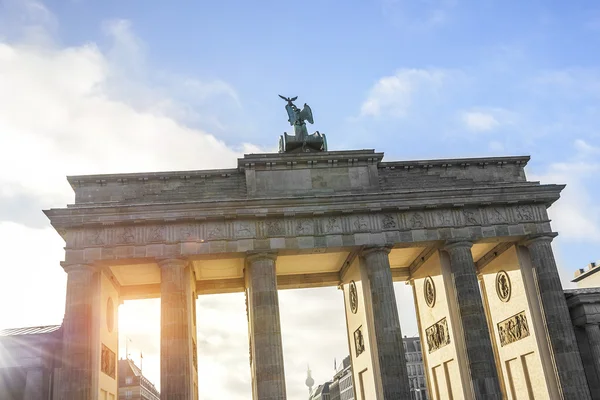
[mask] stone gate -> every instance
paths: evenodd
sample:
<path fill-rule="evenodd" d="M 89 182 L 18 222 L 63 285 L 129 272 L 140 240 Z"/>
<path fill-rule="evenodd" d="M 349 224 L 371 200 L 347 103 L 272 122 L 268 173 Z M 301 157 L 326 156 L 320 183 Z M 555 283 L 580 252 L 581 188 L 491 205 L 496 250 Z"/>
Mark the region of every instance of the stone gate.
<path fill-rule="evenodd" d="M 383 154 L 372 150 L 259 154 L 244 155 L 233 169 L 83 176 L 67 177 L 75 193 L 75 203 L 64 208 L 44 211 L 66 242 L 64 268 L 68 275 L 65 318 L 61 400 L 104 399 L 107 393 L 118 393 L 115 368 L 118 351 L 117 309 L 122 300 L 161 297 L 161 388 L 163 400 L 196 399 L 198 391 L 195 299 L 203 294 L 246 292 L 251 367 L 254 400 L 286 399 L 278 297 L 278 289 L 336 286 L 343 290 L 349 346 L 357 400 L 410 399 L 400 323 L 392 282 L 405 281 L 412 285 L 430 394 L 436 399 L 586 399 L 590 396 L 551 246 L 554 233 L 546 209 L 558 199 L 563 186 L 527 181 L 524 170 L 529 157 L 505 157 L 383 162 Z"/>

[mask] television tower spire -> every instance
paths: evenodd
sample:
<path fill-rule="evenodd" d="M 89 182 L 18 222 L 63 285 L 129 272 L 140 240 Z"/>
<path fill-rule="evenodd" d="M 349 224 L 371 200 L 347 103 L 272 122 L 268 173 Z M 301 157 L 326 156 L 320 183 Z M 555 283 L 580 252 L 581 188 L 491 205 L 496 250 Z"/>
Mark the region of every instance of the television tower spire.
<path fill-rule="evenodd" d="M 307 364 L 307 377 L 305 381 L 306 386 L 309 388 L 309 397 L 312 393 L 312 389 L 314 384 L 314 380 L 311 375 L 311 371 L 309 366 Z"/>

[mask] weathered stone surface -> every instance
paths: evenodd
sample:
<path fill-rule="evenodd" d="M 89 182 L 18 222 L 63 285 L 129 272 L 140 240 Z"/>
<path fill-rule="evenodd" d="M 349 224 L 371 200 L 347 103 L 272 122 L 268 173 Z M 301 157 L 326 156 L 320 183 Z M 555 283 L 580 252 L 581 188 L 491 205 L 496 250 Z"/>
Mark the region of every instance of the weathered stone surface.
<path fill-rule="evenodd" d="M 76 400 L 96 398 L 93 389 L 92 340 L 92 310 L 94 294 L 94 284 L 97 277 L 97 270 L 89 265 L 77 264 L 65 266 L 65 270 L 68 274 L 67 283 L 67 292 L 65 314 L 63 325 L 63 358 L 65 362 L 63 366 L 63 374 L 70 378 L 61 380 L 60 398 L 64 400 Z"/>
<path fill-rule="evenodd" d="M 251 362 L 253 381 L 254 400 L 286 400 L 286 392 L 281 332 L 275 263 L 276 254 L 259 253 L 250 255 L 247 260 L 246 275 L 246 290 L 249 322 Z"/>
<path fill-rule="evenodd" d="M 596 372 L 596 377 L 600 380 L 600 326 L 597 324 L 586 324 L 585 329 L 588 339 L 589 345 L 592 355 L 592 359 L 594 364 L 594 368 Z"/>
<path fill-rule="evenodd" d="M 192 400 L 194 392 L 191 382 L 193 382 L 192 373 L 196 373 L 192 360 L 192 340 L 190 326 L 192 311 L 189 307 L 188 297 L 190 296 L 190 270 L 185 260 L 177 259 L 166 259 L 159 263 L 161 274 L 161 348 L 160 352 L 161 362 L 161 398 L 172 400 Z"/>
<path fill-rule="evenodd" d="M 551 245 L 552 236 L 537 236 L 526 242 L 529 252 L 544 319 L 561 392 L 564 399 L 591 399 L 584 371 L 568 309 Z"/>
<path fill-rule="evenodd" d="M 458 241 L 456 242 L 448 242 L 445 248 L 450 257 L 450 266 L 461 327 L 464 335 L 466 355 L 474 398 L 480 400 L 502 399 L 502 395 L 490 337 L 475 267 L 471 251 L 472 243 L 467 241 Z"/>
<path fill-rule="evenodd" d="M 42 367 L 35 368 L 31 368 L 27 370 L 26 377 L 25 391 L 24 392 L 23 400 L 38 400 L 44 398 L 45 392 L 44 371 Z"/>
<path fill-rule="evenodd" d="M 237 169 L 68 177 L 76 193 L 76 203 L 64 209 L 46 211 L 54 226 L 66 238 L 66 264 L 94 264 L 105 267 L 154 264 L 161 259 L 170 259 L 161 263 L 161 284 L 123 285 L 120 290 L 133 297 L 147 291 L 161 291 L 163 336 L 161 342 L 163 393 L 170 399 L 188 399 L 193 393 L 191 353 L 194 342 L 189 328 L 190 303 L 186 301 L 192 280 L 189 268 L 174 259 L 185 258 L 197 263 L 213 258 L 242 259 L 248 251 L 265 252 L 279 251 L 285 255 L 335 252 L 358 253 L 363 246 L 438 247 L 448 240 L 467 240 L 471 242 L 518 242 L 526 235 L 551 231 L 546 208 L 558 199 L 563 186 L 526 182 L 524 167 L 530 157 L 518 157 L 382 162 L 383 154 L 368 150 L 286 154 L 252 154 L 238 160 Z M 275 267 L 274 260 L 265 255 L 249 259 L 245 274 L 249 310 L 254 399 L 285 399 L 285 389 Z M 498 398 L 498 382 L 494 365 L 488 365 L 492 347 L 483 339 L 487 330 L 469 246 L 449 247 L 459 303 L 475 398 Z M 407 392 L 401 336 L 387 256 L 379 250 L 363 254 L 369 268 L 374 317 L 374 338 L 382 350 L 379 355 L 385 399 L 406 398 Z M 79 345 L 66 349 L 78 357 L 74 370 L 77 386 L 84 391 L 64 399 L 88 398 L 85 391 L 90 385 L 88 359 Z M 75 302 L 87 303 L 87 294 L 75 288 L 70 333 L 81 345 L 89 327 L 75 324 L 85 313 Z M 208 293 L 239 290 L 245 286 L 240 276 L 220 280 L 195 282 Z M 569 366 L 574 360 L 562 354 L 559 328 L 549 336 L 558 353 L 556 363 L 565 363 L 563 375 L 580 371 Z M 339 273 L 307 274 L 306 281 L 319 286 L 339 282 Z M 280 281 L 288 287 L 298 285 L 298 275 L 289 275 Z M 552 311 L 555 299 L 544 303 Z M 87 278 L 76 278 L 84 284 Z"/>
<path fill-rule="evenodd" d="M 362 255 L 366 264 L 368 279 L 368 288 L 372 301 L 374 332 L 375 340 L 377 344 L 377 353 L 383 389 L 384 400 L 411 400 L 406 362 L 399 317 L 392 279 L 392 275 L 388 258 L 389 248 L 383 247 L 366 248 Z"/>

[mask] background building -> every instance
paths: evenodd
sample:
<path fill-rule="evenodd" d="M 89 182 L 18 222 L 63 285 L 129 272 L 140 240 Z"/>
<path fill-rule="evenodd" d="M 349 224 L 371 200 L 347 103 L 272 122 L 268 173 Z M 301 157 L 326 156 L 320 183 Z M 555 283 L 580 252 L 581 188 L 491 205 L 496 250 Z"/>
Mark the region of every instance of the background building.
<path fill-rule="evenodd" d="M 57 383 L 61 378 L 61 367 L 62 332 L 61 325 L 41 326 L 0 330 L 0 400 L 21 400 L 25 399 L 46 400 L 60 400 L 57 390 Z M 110 393 L 103 393 L 99 400 L 115 400 L 119 399 L 144 400 L 160 400 L 160 394 L 152 383 L 142 375 L 142 371 L 129 359 L 119 360 L 118 369 L 118 394 Z"/>
<path fill-rule="evenodd" d="M 144 377 L 140 368 L 130 359 L 120 359 L 118 365 L 118 374 L 119 380 L 118 384 L 119 390 L 118 400 L 160 400 L 160 395 L 158 391 L 152 383 L 148 379 Z"/>
<path fill-rule="evenodd" d="M 349 355 L 338 366 L 332 382 L 330 386 L 330 396 L 331 400 L 354 400 L 354 395 L 351 362 Z"/>
<path fill-rule="evenodd" d="M 330 394 L 330 390 L 329 392 L 331 382 L 326 382 L 326 383 L 319 385 L 314 391 L 309 398 L 311 400 L 329 400 L 331 399 Z"/>
<path fill-rule="evenodd" d="M 404 344 L 405 354 L 407 361 L 407 367 L 412 399 L 417 400 L 427 400 L 428 398 L 426 384 L 425 371 L 421 349 L 420 337 L 405 337 L 403 340 Z"/>
<path fill-rule="evenodd" d="M 62 330 L 60 325 L 30 327 L 0 330 L 0 399 L 5 400 L 37 399 L 44 400 L 59 399 L 54 393 L 55 377 L 60 367 L 62 339 Z"/>
<path fill-rule="evenodd" d="M 350 357 L 348 355 L 337 367 L 333 379 L 330 381 L 318 386 L 309 397 L 309 400 L 355 400 L 352 376 L 352 369 Z M 417 400 L 428 400 L 423 359 L 421 351 L 420 337 L 405 337 L 403 340 L 405 352 L 412 399 Z"/>
<path fill-rule="evenodd" d="M 600 287 L 600 262 L 591 262 L 586 269 L 580 269 L 575 272 L 575 277 L 572 282 L 576 283 L 578 288 L 585 288 Z"/>

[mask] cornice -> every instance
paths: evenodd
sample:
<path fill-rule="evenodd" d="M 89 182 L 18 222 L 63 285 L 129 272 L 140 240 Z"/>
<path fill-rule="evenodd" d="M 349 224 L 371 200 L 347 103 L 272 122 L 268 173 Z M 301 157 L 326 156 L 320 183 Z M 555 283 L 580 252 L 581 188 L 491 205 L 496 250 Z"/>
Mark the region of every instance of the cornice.
<path fill-rule="evenodd" d="M 327 166 L 332 166 L 353 165 L 361 163 L 368 164 L 378 164 L 385 157 L 383 152 L 376 153 L 373 149 L 364 149 L 366 150 L 336 151 L 312 153 L 296 153 L 292 154 L 280 153 L 246 154 L 243 158 L 238 159 L 238 170 L 243 171 L 246 169 L 272 168 L 285 169 L 297 168 L 302 166 L 310 168 L 318 165 Z"/>
<path fill-rule="evenodd" d="M 88 185 L 104 185 L 108 183 L 116 183 L 123 184 L 153 181 L 163 181 L 174 179 L 184 180 L 217 177 L 226 177 L 239 174 L 239 171 L 234 167 L 229 169 L 212 169 L 208 170 L 176 171 L 152 172 L 131 173 L 103 174 L 87 175 L 79 175 L 67 176 L 67 180 L 73 189 Z"/>
<path fill-rule="evenodd" d="M 93 185 L 105 185 L 109 183 L 123 184 L 154 181 L 204 179 L 224 177 L 243 174 L 246 169 L 286 169 L 347 166 L 377 164 L 379 168 L 389 169 L 404 168 L 429 168 L 434 167 L 453 168 L 484 167 L 491 166 L 501 167 L 507 164 L 513 164 L 525 166 L 530 159 L 528 156 L 485 157 L 473 158 L 458 158 L 423 160 L 406 160 L 383 162 L 384 152 L 376 152 L 372 149 L 365 150 L 324 152 L 320 153 L 306 153 L 284 154 L 277 153 L 249 154 L 237 160 L 237 168 L 182 171 L 171 171 L 128 173 L 81 175 L 67 176 L 67 180 L 73 189 L 84 186 Z"/>
<path fill-rule="evenodd" d="M 452 158 L 444 159 L 422 160 L 394 161 L 386 162 L 382 162 L 379 164 L 380 168 L 397 168 L 420 167 L 424 168 L 437 167 L 451 168 L 456 167 L 462 168 L 469 167 L 480 167 L 484 168 L 488 166 L 497 166 L 501 167 L 507 164 L 514 164 L 524 166 L 529 162 L 531 156 L 504 156 L 502 157 L 488 157 L 466 158 Z"/>

